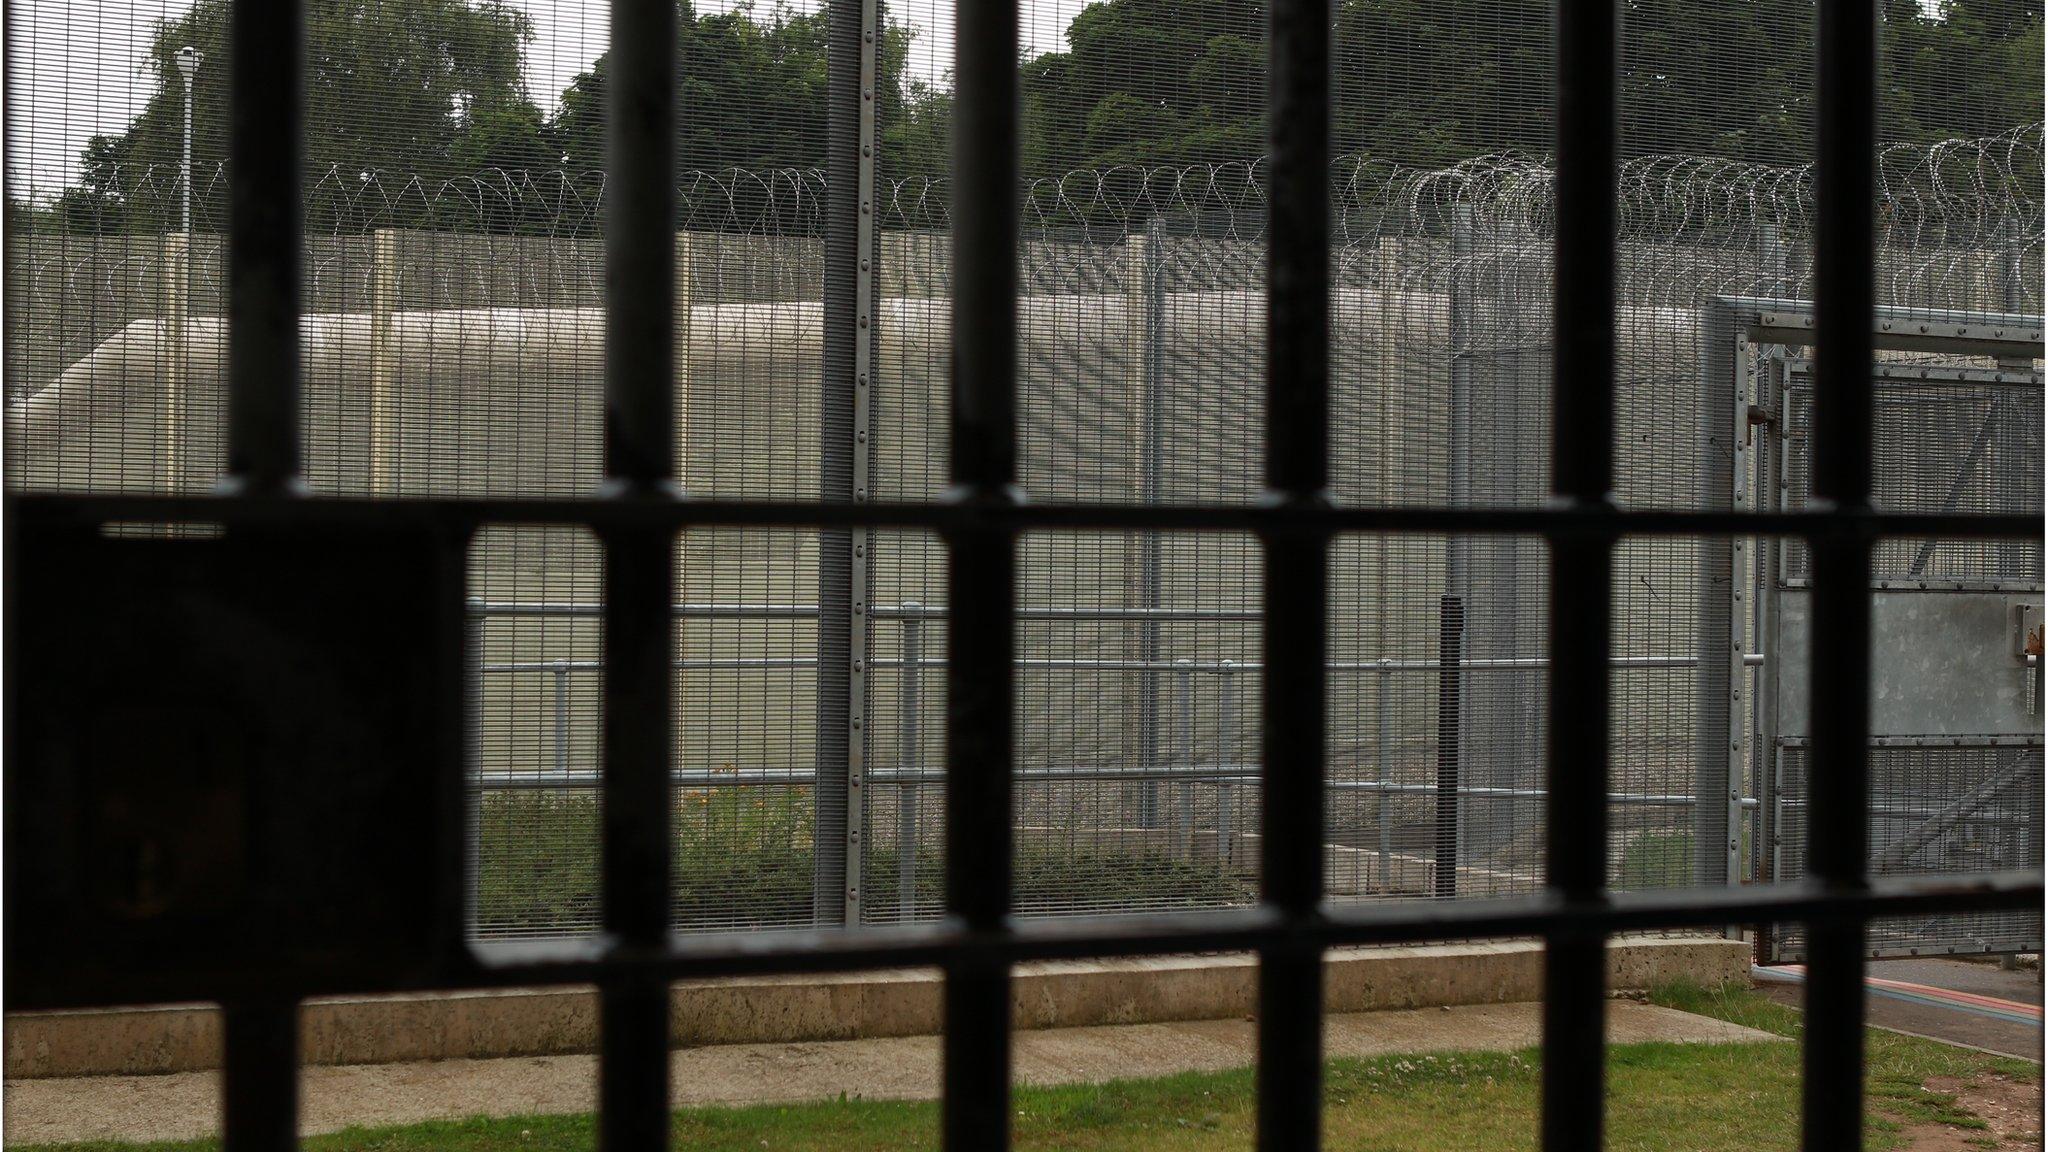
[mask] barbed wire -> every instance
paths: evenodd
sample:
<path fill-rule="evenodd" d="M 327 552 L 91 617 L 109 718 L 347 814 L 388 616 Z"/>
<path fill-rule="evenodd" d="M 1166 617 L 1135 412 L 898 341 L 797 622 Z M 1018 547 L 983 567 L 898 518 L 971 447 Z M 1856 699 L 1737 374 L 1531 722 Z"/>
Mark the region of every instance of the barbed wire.
<path fill-rule="evenodd" d="M 338 234 L 397 228 L 575 237 L 601 235 L 605 175 L 596 171 L 490 169 L 453 176 L 332 167 L 310 180 L 305 208 L 308 232 Z M 2043 125 L 2036 123 L 1990 137 L 1888 146 L 1879 152 L 1880 222 L 1890 242 L 1907 246 L 2004 243 L 2037 228 L 2042 216 Z M 1363 156 L 1339 157 L 1330 167 L 1338 240 L 1349 245 L 1384 236 L 1444 234 L 1461 213 L 1480 235 L 1545 238 L 1553 221 L 1554 169 L 1544 156 L 1510 152 L 1480 156 L 1440 169 L 1411 168 Z M 1022 191 L 1026 227 L 1121 234 L 1160 216 L 1205 238 L 1256 240 L 1264 234 L 1267 166 L 1263 160 L 1087 169 L 1030 180 Z M 1810 232 L 1814 201 L 1812 166 L 1779 167 L 1703 156 L 1651 155 L 1628 160 L 1617 171 L 1621 232 L 1625 236 L 1739 242 L 1765 226 L 1791 237 Z M 678 228 L 762 236 L 821 236 L 829 177 L 820 169 L 687 170 L 678 177 Z M 175 166 L 154 165 L 46 197 L 44 220 L 30 219 L 33 232 L 162 231 L 178 218 L 184 182 Z M 944 230 L 949 222 L 947 179 L 914 177 L 883 181 L 877 218 L 886 229 Z M 195 231 L 219 231 L 225 220 L 226 166 L 212 163 L 196 170 L 192 184 Z"/>

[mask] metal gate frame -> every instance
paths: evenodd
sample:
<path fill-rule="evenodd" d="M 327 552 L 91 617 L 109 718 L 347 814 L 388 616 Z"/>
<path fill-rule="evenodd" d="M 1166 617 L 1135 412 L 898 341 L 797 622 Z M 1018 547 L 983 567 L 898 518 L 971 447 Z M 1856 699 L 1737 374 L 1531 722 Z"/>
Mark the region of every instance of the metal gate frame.
<path fill-rule="evenodd" d="M 1786 540 L 1753 541 L 1738 536 L 1727 546 L 1729 657 L 1725 669 L 1712 660 L 1703 664 L 1702 698 L 1729 700 L 1727 741 L 1715 747 L 1712 734 L 1702 732 L 1701 810 L 1716 791 L 1725 795 L 1728 821 L 1727 862 L 1729 883 L 1738 883 L 1745 867 L 1758 882 L 1773 882 L 1801 875 L 1782 844 L 1785 739 L 1779 732 L 1781 654 L 1777 647 Z M 1717 297 L 1704 307 L 1706 384 L 1733 380 L 1733 418 L 1722 426 L 1731 435 L 1730 474 L 1712 483 L 1733 510 L 1785 512 L 1786 411 L 1783 399 L 1793 373 L 1811 375 L 1811 363 L 1784 350 L 1813 344 L 1814 305 L 1806 301 Z M 1940 368 L 1923 365 L 1874 365 L 1870 376 L 2041 387 L 2040 370 L 2007 368 L 2003 361 L 2039 359 L 2044 325 L 2041 316 L 1887 307 L 1874 311 L 1875 348 L 1998 359 L 1999 369 Z M 2041 948 L 2037 921 L 2023 935 L 1983 938 L 1977 946 L 1930 943 L 1925 945 L 1868 943 L 1867 957 L 2033 950 Z M 1872 747 L 1917 746 L 1961 747 L 2042 745 L 2038 731 L 2030 737 L 2007 733 L 1965 737 L 1884 736 L 1870 741 Z M 1758 959 L 1772 963 L 1797 958 L 1774 925 L 1759 925 L 1756 938 Z M 1985 585 L 1988 591 L 2040 595 L 2041 583 L 2004 581 Z M 1753 643 L 1762 658 L 1754 677 L 1747 675 L 1742 656 Z M 1744 810 L 1752 813 L 1750 851 L 1744 859 L 1740 833 Z M 1874 592 L 1901 583 L 1877 578 L 1869 583 Z M 1909 586 L 1924 590 L 1931 582 L 1914 579 Z M 2039 657 L 2022 658 L 2038 670 Z"/>

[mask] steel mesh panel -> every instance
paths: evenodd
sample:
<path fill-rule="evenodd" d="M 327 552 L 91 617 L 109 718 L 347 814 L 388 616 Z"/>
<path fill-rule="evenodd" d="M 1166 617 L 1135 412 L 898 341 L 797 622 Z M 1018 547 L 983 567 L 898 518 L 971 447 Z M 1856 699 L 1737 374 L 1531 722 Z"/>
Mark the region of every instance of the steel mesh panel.
<path fill-rule="evenodd" d="M 578 495 L 602 476 L 603 5 L 526 4 L 535 39 L 505 38 L 514 10 L 452 2 L 419 6 L 437 25 L 394 25 L 407 5 L 354 5 L 362 29 L 433 33 L 405 63 L 454 62 L 410 93 L 321 88 L 309 107 L 304 420 L 308 482 L 323 494 Z M 1249 4 L 1147 5 L 1115 0 L 1084 21 L 1073 3 L 1028 3 L 1019 397 L 1024 486 L 1037 501 L 1249 501 L 1262 485 L 1265 195 L 1261 11 Z M 1548 9 L 1525 0 L 1459 0 L 1428 19 L 1398 4 L 1337 6 L 1332 329 L 1334 492 L 1358 503 L 1533 506 L 1548 492 L 1552 177 Z M 102 30 L 139 35 L 133 60 L 72 40 L 16 58 L 7 164 L 19 205 L 7 283 L 11 489 L 204 490 L 221 472 L 222 53 L 200 69 L 191 180 L 177 152 L 176 39 L 218 36 L 219 0 L 186 15 L 167 4 L 97 5 Z M 852 107 L 853 78 L 824 68 L 828 5 L 765 13 L 698 6 L 678 46 L 687 81 L 678 174 L 677 469 L 685 489 L 710 496 L 835 497 L 851 485 L 839 350 L 860 337 L 827 318 L 830 193 L 825 81 Z M 1744 11 L 1699 36 L 1701 5 L 1634 3 L 1622 47 L 1616 497 L 1628 508 L 1722 507 L 1728 494 L 1727 381 L 1700 381 L 1700 304 L 1710 296 L 1810 297 L 1813 201 L 1806 8 Z M 827 840 L 817 789 L 868 753 L 863 918 L 887 920 L 936 906 L 943 624 L 942 550 L 931 536 L 871 534 L 866 701 L 815 671 L 850 664 L 852 630 L 777 616 L 680 623 L 681 659 L 791 661 L 730 678 L 687 668 L 679 694 L 677 771 L 768 773 L 768 781 L 708 790 L 677 826 L 709 838 L 713 794 L 784 822 L 773 843 Z M 1255 622 L 1019 621 L 1027 661 L 1125 660 L 1140 667 L 1034 665 L 1022 680 L 1027 752 L 1019 775 L 1020 842 L 1054 844 L 1036 828 L 1137 828 L 1117 850 L 1168 840 L 1245 877 L 1258 811 L 1252 678 L 1220 668 L 1258 660 Z M 881 13 L 868 496 L 929 500 L 946 476 L 950 5 L 921 0 Z M 1722 810 L 1686 815 L 1726 716 L 1703 665 L 1629 666 L 1718 655 L 1729 624 L 1704 572 L 1725 563 L 1726 541 L 1628 545 L 1616 570 L 1615 789 L 1644 797 L 1614 810 L 1616 883 L 1661 884 L 1721 877 Z M 2042 253 L 2038 106 L 1929 98 L 1885 127 L 1878 260 L 1885 304 L 2037 311 Z M 1437 660 L 1443 596 L 1458 596 L 1468 660 L 1540 660 L 1545 557 L 1531 540 L 1346 544 L 1335 567 L 1342 627 L 1331 643 L 1361 660 Z M 1342 895 L 1420 894 L 1395 858 L 1435 861 L 1434 798 L 1385 787 L 1430 787 L 1440 728 L 1436 673 L 1333 669 L 1331 852 L 1364 850 Z M 1542 673 L 1527 669 L 1460 672 L 1457 892 L 1522 891 L 1539 873 L 1541 731 Z M 1994 430 L 1952 503 L 1957 511 L 2038 511 L 2040 395 L 1916 384 L 1880 406 L 1880 502 L 1936 511 L 1986 416 Z M 1240 540 L 1129 533 L 1029 553 L 1026 589 L 1046 608 L 1243 608 L 1254 593 L 1255 549 Z M 847 610 L 851 534 L 733 534 L 682 551 L 680 581 L 723 604 Z M 478 723 L 507 770 L 554 770 L 554 671 L 490 672 Z M 596 586 L 589 553 L 490 541 L 476 550 L 476 587 L 574 600 Z M 1879 568 L 1940 578 L 2040 582 L 2040 547 L 1885 541 Z M 486 636 L 536 660 L 595 661 L 588 618 L 489 618 Z M 1919 51 L 1941 34 L 1927 14 L 1888 20 L 1886 36 L 1921 38 L 1889 67 L 1913 93 L 1941 89 L 1921 60 L 1996 78 L 2009 63 Z M 707 879 L 698 927 L 800 922 L 800 902 Z M 1019 906 L 1039 911 L 1125 906 L 1025 859 Z M 581 784 L 534 802 L 534 845 L 573 825 Z M 1028 773 L 1181 770 L 1164 792 Z M 49 44 L 66 8 L 24 0 L 14 31 Z M 592 770 L 591 717 L 577 716 L 567 762 Z M 913 618 L 933 666 L 900 666 Z M 830 922 L 827 875 L 814 871 L 811 916 Z M 574 713 L 598 670 L 568 672 Z M 82 155 L 87 121 L 115 139 Z M 1162 904 L 1133 881 L 1129 907 Z"/>
<path fill-rule="evenodd" d="M 1889 511 L 2039 514 L 2042 509 L 2042 454 L 2043 394 L 2037 361 L 2032 362 L 2009 383 L 1985 384 L 1911 379 L 1911 363 L 1893 364 L 1875 383 L 1875 455 L 1873 503 Z M 1873 557 L 1872 576 L 1880 580 L 1961 582 L 1975 584 L 2041 585 L 2043 575 L 2040 543 L 1907 538 L 1878 541 Z M 1811 499 L 1813 401 L 1809 375 L 1797 371 L 1788 390 L 1785 500 L 1792 510 L 1807 507 Z M 1804 544 L 1786 542 L 1786 578 L 1803 582 L 1808 576 Z M 1962 368 L 1988 374 L 2001 368 L 1993 362 L 1947 361 L 1928 371 L 1955 374 Z"/>
<path fill-rule="evenodd" d="M 675 928 L 684 931 L 803 926 L 814 923 L 814 872 L 839 851 L 846 835 L 843 814 L 819 810 L 814 791 L 817 673 L 817 532 L 697 529 L 682 534 L 677 549 L 676 689 Z M 824 896 L 836 900 L 836 883 Z"/>
<path fill-rule="evenodd" d="M 472 806 L 472 933 L 484 939 L 578 935 L 596 931 L 600 921 L 598 861 L 602 648 L 601 552 L 594 537 L 579 530 L 510 525 L 480 530 L 470 547 L 468 632 L 472 664 L 468 698 L 472 748 L 468 769 Z"/>
<path fill-rule="evenodd" d="M 1875 745 L 1870 752 L 1872 875 L 2031 869 L 2042 865 L 2041 823 L 2042 748 L 2039 739 L 2004 741 L 1997 745 L 1961 738 L 1914 745 Z M 2038 951 L 2042 945 L 2042 919 L 2038 913 L 1998 912 L 1893 919 L 1872 923 L 1872 951 L 1879 955 Z M 1811 812 L 1807 805 L 1807 748 L 1789 742 L 1779 748 L 1780 799 L 1778 855 L 1781 879 L 1803 876 Z M 1804 927 L 1789 924 L 1781 929 L 1780 958 L 1796 959 L 1804 954 Z"/>
<path fill-rule="evenodd" d="M 1338 899 L 1501 895 L 1534 890 L 1541 885 L 1543 702 L 1546 675 L 1540 544 L 1507 537 L 1455 538 L 1344 537 L 1338 541 L 1332 557 L 1329 888 Z M 1468 575 L 1453 584 L 1452 558 Z"/>
<path fill-rule="evenodd" d="M 868 767 L 863 810 L 862 923 L 904 922 L 938 916 L 943 901 L 946 646 L 944 549 L 925 532 L 871 532 L 871 605 L 867 620 L 869 667 L 867 710 L 858 735 Z"/>

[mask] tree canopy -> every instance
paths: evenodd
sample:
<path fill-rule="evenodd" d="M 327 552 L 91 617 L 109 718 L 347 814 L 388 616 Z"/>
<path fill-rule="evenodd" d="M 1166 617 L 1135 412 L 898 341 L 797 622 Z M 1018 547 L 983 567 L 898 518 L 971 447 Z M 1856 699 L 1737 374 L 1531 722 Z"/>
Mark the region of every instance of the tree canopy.
<path fill-rule="evenodd" d="M 529 23 L 507 0 L 307 0 L 309 115 L 304 151 L 310 172 L 396 171 L 428 181 L 490 168 L 593 178 L 602 169 L 605 56 L 568 84 L 553 115 L 543 115 L 520 86 Z M 1123 164 L 1162 165 L 1248 160 L 1264 152 L 1263 6 L 1253 0 L 1096 0 L 1072 19 L 1064 48 L 1022 62 L 1024 167 L 1030 176 Z M 1551 141 L 1549 0 L 1339 0 L 1334 135 L 1339 151 L 1429 167 L 1497 150 L 1547 151 Z M 1811 0 L 1627 0 L 1621 91 L 1623 152 L 1703 154 L 1778 165 L 1811 155 L 1813 26 Z M 678 0 L 679 167 L 822 168 L 827 120 L 828 16 L 784 7 L 699 13 L 691 0 Z M 1917 0 L 1884 0 L 1883 137 L 1906 142 L 1988 134 L 2042 119 L 2042 0 L 1947 0 L 1930 12 Z M 156 92 L 125 133 L 95 138 L 83 152 L 80 182 L 58 202 L 73 228 L 162 227 L 165 208 L 126 198 L 137 172 L 175 170 L 185 95 L 173 54 L 188 43 L 208 54 L 194 102 L 196 160 L 213 165 L 224 153 L 227 0 L 199 0 L 187 14 L 160 23 L 146 63 Z M 908 66 L 913 32 L 892 18 L 883 39 L 878 90 L 885 178 L 940 176 L 945 170 L 950 100 L 943 78 L 918 76 Z"/>

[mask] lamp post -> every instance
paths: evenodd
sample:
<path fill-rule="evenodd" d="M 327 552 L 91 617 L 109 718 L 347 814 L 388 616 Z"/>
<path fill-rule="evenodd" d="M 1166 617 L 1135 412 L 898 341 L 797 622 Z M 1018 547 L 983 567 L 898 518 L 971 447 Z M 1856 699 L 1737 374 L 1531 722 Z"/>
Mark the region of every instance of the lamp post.
<path fill-rule="evenodd" d="M 165 242 L 167 260 L 174 260 L 172 285 L 171 319 L 164 394 L 163 457 L 163 481 L 168 492 L 181 491 L 184 474 L 188 468 L 185 421 L 190 363 L 189 322 L 191 312 L 193 133 L 194 80 L 204 55 L 189 44 L 176 53 L 175 60 L 183 85 L 183 124 L 182 187 L 180 231 L 175 243 Z"/>
<path fill-rule="evenodd" d="M 181 233 L 186 236 L 188 246 L 191 230 L 191 208 L 194 78 L 204 55 L 192 46 L 186 45 L 177 52 L 175 59 L 184 87 L 182 171 L 184 176 L 181 218 Z"/>

